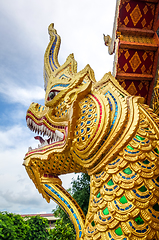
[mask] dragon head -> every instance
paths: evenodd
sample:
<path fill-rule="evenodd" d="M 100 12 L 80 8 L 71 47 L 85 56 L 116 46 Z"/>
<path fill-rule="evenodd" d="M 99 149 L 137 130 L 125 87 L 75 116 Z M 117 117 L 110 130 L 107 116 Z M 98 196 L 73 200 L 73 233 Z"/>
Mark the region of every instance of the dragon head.
<path fill-rule="evenodd" d="M 110 159 L 106 153 L 111 152 L 110 156 L 114 158 L 114 153 L 116 149 L 114 142 L 118 139 L 127 120 L 127 109 L 126 105 L 129 100 L 125 101 L 124 97 L 128 97 L 128 95 L 119 85 L 109 73 L 105 75 L 99 84 L 95 81 L 93 69 L 88 65 L 81 71 L 77 73 L 77 64 L 72 53 L 61 67 L 57 59 L 60 43 L 60 38 L 55 29 L 53 24 L 49 25 L 50 42 L 46 50 L 44 58 L 44 80 L 46 93 L 45 98 L 45 107 L 33 102 L 27 111 L 26 120 L 29 128 L 40 135 L 34 138 L 40 141 L 38 147 L 34 149 L 30 148 L 25 157 L 24 164 L 29 175 L 40 192 L 42 179 L 47 176 L 53 179 L 56 183 L 61 184 L 61 181 L 58 176 L 65 173 L 79 172 L 97 173 L 101 171 L 106 162 Z M 41 135 L 46 136 L 44 139 Z"/>
<path fill-rule="evenodd" d="M 27 126 L 34 132 L 39 134 L 34 138 L 39 141 L 38 147 L 33 150 L 30 146 L 25 156 L 24 164 L 29 175 L 40 192 L 40 182 L 42 177 L 47 175 L 54 178 L 56 182 L 61 183 L 57 175 L 74 172 L 86 172 L 83 166 L 74 159 L 73 154 L 73 144 L 75 143 L 75 139 L 74 135 L 77 121 L 80 116 L 80 111 L 79 102 L 87 96 L 91 92 L 92 84 L 95 80 L 93 71 L 88 64 L 81 72 L 77 73 L 77 64 L 72 53 L 61 67 L 59 64 L 57 57 L 60 44 L 60 37 L 54 28 L 54 24 L 50 24 L 49 28 L 50 42 L 46 50 L 44 58 L 44 84 L 46 92 L 45 99 L 45 106 L 42 106 L 37 103 L 32 103 L 29 108 L 26 115 Z"/>

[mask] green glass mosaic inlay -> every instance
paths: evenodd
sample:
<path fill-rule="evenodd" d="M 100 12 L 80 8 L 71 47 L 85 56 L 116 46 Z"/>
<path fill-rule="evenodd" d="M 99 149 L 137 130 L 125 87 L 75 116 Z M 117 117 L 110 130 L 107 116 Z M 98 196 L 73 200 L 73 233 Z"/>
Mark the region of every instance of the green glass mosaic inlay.
<path fill-rule="evenodd" d="M 110 179 L 107 184 L 109 186 L 115 185 L 114 184 L 114 183 L 112 179 Z"/>
<path fill-rule="evenodd" d="M 144 185 L 138 189 L 140 192 L 144 192 L 148 190 L 147 189 Z"/>
<path fill-rule="evenodd" d="M 144 223 L 143 219 L 139 216 L 138 216 L 134 219 L 138 226 L 139 225 L 140 225 Z"/>
<path fill-rule="evenodd" d="M 131 175 L 132 171 L 129 167 L 123 170 L 124 173 L 129 175 L 130 173 Z"/>
<path fill-rule="evenodd" d="M 124 99 L 125 97 L 125 96 L 119 92 L 118 92 Z"/>
<path fill-rule="evenodd" d="M 138 135 L 136 135 L 136 138 L 139 140 L 144 140 L 146 139 Z"/>
<path fill-rule="evenodd" d="M 147 159 L 142 162 L 145 164 L 149 164 L 150 163 L 149 160 L 147 160 Z"/>
<path fill-rule="evenodd" d="M 94 228 L 95 225 L 95 222 L 93 221 L 92 220 L 91 224 Z"/>
<path fill-rule="evenodd" d="M 107 207 L 103 210 L 103 214 L 106 215 L 110 214 L 109 213 L 109 211 Z"/>
<path fill-rule="evenodd" d="M 158 155 L 159 153 L 159 152 L 158 148 L 155 148 L 154 150 Z"/>
<path fill-rule="evenodd" d="M 159 182 L 159 175 L 156 179 L 157 182 Z"/>
<path fill-rule="evenodd" d="M 100 192 L 99 192 L 96 197 L 99 198 L 100 198 L 101 195 Z"/>
<path fill-rule="evenodd" d="M 157 202 L 153 207 L 153 208 L 155 211 L 159 211 L 159 206 Z"/>
<path fill-rule="evenodd" d="M 123 233 L 120 227 L 116 229 L 115 232 L 118 236 L 124 235 L 123 234 Z"/>
<path fill-rule="evenodd" d="M 130 150 L 134 150 L 134 148 L 129 145 L 126 147 Z"/>
<path fill-rule="evenodd" d="M 127 203 L 127 200 L 125 196 L 122 196 L 119 201 L 123 204 Z"/>

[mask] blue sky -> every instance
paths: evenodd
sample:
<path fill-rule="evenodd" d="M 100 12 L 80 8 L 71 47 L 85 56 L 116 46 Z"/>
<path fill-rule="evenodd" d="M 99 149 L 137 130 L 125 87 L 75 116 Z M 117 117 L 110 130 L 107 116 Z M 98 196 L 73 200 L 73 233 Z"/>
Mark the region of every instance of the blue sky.
<path fill-rule="evenodd" d="M 28 213 L 49 213 L 57 205 L 53 203 L 48 204 L 37 191 L 22 165 L 24 156 L 29 146 L 36 147 L 37 143 L 34 139 L 34 134 L 27 128 L 25 120 L 26 111 L 32 101 L 37 102 L 43 105 L 45 93 L 43 87 L 44 83 L 43 78 L 43 60 L 46 47 L 49 42 L 48 29 L 49 24 L 53 22 L 58 33 L 61 37 L 61 46 L 59 56 L 59 63 L 62 65 L 70 53 L 74 53 L 75 58 L 78 64 L 78 71 L 84 68 L 86 64 L 90 64 L 95 72 L 96 81 L 100 80 L 105 73 L 112 70 L 113 64 L 113 56 L 108 55 L 108 50 L 103 41 L 103 33 L 112 35 L 114 17 L 116 0 L 96 0 L 92 1 L 88 0 L 57 0 L 59 1 L 51 0 L 0 0 L 0 30 L 1 34 L 0 41 L 0 105 L 1 112 L 0 117 L 0 211 L 6 211 L 23 214 Z M 70 187 L 71 180 L 74 175 L 66 175 L 61 177 L 63 181 L 63 185 L 66 189 Z"/>

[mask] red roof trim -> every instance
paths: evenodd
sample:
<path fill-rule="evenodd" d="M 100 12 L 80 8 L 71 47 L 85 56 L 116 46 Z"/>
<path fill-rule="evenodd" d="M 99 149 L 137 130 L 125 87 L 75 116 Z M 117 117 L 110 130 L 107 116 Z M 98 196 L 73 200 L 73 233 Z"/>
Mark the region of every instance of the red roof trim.
<path fill-rule="evenodd" d="M 45 217 L 54 216 L 54 214 L 50 214 L 52 213 L 48 214 L 23 214 L 19 216 L 25 217 L 30 216 L 28 217 L 36 216 Z"/>

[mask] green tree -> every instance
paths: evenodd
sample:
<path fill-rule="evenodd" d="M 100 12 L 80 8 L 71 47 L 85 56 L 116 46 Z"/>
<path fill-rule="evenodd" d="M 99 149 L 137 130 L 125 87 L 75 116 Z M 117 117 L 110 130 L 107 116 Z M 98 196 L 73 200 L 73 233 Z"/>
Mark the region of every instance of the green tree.
<path fill-rule="evenodd" d="M 61 219 L 56 221 L 55 226 L 55 228 L 51 230 L 50 231 L 50 240 L 74 240 L 75 238 L 75 234 L 70 224 L 69 223 L 65 224 L 63 220 L 63 218 Z"/>
<path fill-rule="evenodd" d="M 85 215 L 87 214 L 89 202 L 90 190 L 90 178 L 88 174 L 83 173 L 77 177 L 77 180 L 73 180 L 71 183 L 72 187 L 68 191 L 77 202 L 83 211 Z M 62 224 L 69 224 L 69 225 L 74 233 L 75 235 L 74 227 L 73 229 L 73 225 L 68 216 L 63 209 L 61 209 L 58 205 L 54 211 L 53 209 L 53 213 L 54 213 L 56 217 L 59 217 L 63 219 Z M 59 239 L 58 237 L 57 239 Z M 55 227 L 56 229 L 56 226 Z"/>
<path fill-rule="evenodd" d="M 22 217 L 19 215 L 14 215 L 13 213 L 1 212 L 0 213 L 0 239 L 14 240 L 21 240 L 26 239 L 26 234 L 28 230 L 28 226 L 27 225 L 24 221 Z"/>
<path fill-rule="evenodd" d="M 11 219 L 12 219 L 14 226 L 14 227 L 16 234 L 16 240 L 21 240 L 26 239 L 26 235 L 29 229 L 29 227 L 24 220 L 25 219 L 18 214 L 8 213 L 6 213 L 7 216 Z"/>
<path fill-rule="evenodd" d="M 39 216 L 29 217 L 28 215 L 28 219 L 23 219 L 20 215 L 11 213 L 4 212 L 0 212 L 0 239 L 5 240 L 49 240 L 50 235 L 48 231 L 49 226 L 47 218 L 43 218 Z"/>
<path fill-rule="evenodd" d="M 90 178 L 88 174 L 84 173 L 80 174 L 82 175 L 78 175 L 77 180 L 73 180 L 71 183 L 72 186 L 71 189 L 67 190 L 69 192 L 79 205 L 83 211 L 85 215 L 87 214 L 89 202 L 90 190 Z M 58 205 L 54 211 L 53 209 L 53 213 L 54 213 L 56 217 L 59 217 L 63 218 L 64 222 L 69 222 L 67 214 L 66 214 Z"/>
<path fill-rule="evenodd" d="M 27 225 L 28 223 L 29 229 L 29 230 L 26 235 L 26 240 L 44 240 L 49 239 L 49 235 L 50 235 L 48 230 L 49 226 L 48 221 L 46 218 L 43 218 L 39 216 L 35 216 L 29 217 L 28 215 Z"/>
<path fill-rule="evenodd" d="M 83 173 L 77 177 L 77 180 L 74 180 L 71 182 L 72 186 L 71 191 L 72 189 L 72 195 L 73 197 L 77 202 L 83 211 L 85 215 L 87 214 L 89 202 L 90 192 L 90 178 L 88 174 Z"/>
<path fill-rule="evenodd" d="M 16 234 L 14 225 L 13 220 L 13 219 L 8 216 L 7 215 L 7 214 L 2 212 L 1 214 L 0 212 L 0 239 L 5 239 L 12 240 L 16 239 Z"/>

